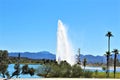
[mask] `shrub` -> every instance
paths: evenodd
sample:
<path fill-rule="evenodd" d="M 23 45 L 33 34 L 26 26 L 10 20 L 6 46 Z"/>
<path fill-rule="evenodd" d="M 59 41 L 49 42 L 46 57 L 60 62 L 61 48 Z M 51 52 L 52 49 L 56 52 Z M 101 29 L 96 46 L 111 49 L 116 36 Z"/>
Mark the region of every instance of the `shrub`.
<path fill-rule="evenodd" d="M 73 65 L 72 68 L 71 73 L 71 77 L 74 78 L 78 78 L 82 76 L 83 76 L 83 71 L 79 65 Z"/>
<path fill-rule="evenodd" d="M 93 72 L 89 71 L 85 71 L 84 73 L 84 77 L 87 78 L 92 78 L 92 76 Z"/>

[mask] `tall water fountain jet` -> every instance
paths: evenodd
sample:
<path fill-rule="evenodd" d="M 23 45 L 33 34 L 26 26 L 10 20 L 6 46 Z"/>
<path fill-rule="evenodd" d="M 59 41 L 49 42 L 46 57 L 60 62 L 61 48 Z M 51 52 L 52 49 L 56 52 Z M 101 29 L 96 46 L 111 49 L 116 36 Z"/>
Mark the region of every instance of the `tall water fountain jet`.
<path fill-rule="evenodd" d="M 73 51 L 72 47 L 68 39 L 67 32 L 65 27 L 63 23 L 59 20 L 58 21 L 58 25 L 57 38 L 57 49 L 56 60 L 59 64 L 61 61 L 67 61 L 70 65 L 74 65 L 76 62 L 75 55 Z"/>

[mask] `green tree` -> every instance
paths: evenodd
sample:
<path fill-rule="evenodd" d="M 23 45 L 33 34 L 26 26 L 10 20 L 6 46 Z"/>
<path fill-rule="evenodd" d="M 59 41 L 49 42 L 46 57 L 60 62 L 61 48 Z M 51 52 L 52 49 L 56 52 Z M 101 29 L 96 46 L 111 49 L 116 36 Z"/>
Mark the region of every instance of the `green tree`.
<path fill-rule="evenodd" d="M 70 64 L 69 64 L 65 61 L 61 61 L 60 64 L 54 63 L 49 63 L 51 64 L 48 63 L 41 66 L 37 69 L 37 72 L 38 76 L 49 77 L 69 77 L 71 72 L 71 68 Z"/>
<path fill-rule="evenodd" d="M 78 65 L 73 65 L 71 71 L 71 77 L 74 78 L 80 78 L 80 77 L 84 76 L 83 73 L 83 72 L 82 68 Z"/>
<path fill-rule="evenodd" d="M 48 77 L 60 77 L 61 72 L 60 67 L 59 65 L 61 64 L 53 64 L 49 66 L 51 70 L 50 71 Z"/>
<path fill-rule="evenodd" d="M 107 77 L 109 77 L 109 63 L 110 51 L 110 38 L 113 36 L 111 32 L 109 30 L 108 32 L 105 36 L 109 37 L 108 38 L 108 51 L 106 52 L 107 62 Z"/>
<path fill-rule="evenodd" d="M 50 73 L 51 69 L 52 68 L 48 65 L 44 65 L 40 66 L 37 70 L 37 75 L 40 76 L 47 78 L 49 73 Z"/>
<path fill-rule="evenodd" d="M 60 75 L 58 76 L 63 77 L 67 77 L 65 78 L 70 77 L 71 71 L 71 65 L 65 61 L 61 61 L 59 67 L 59 68 L 61 71 L 60 70 Z"/>
<path fill-rule="evenodd" d="M 15 71 L 13 72 L 11 77 L 10 78 L 12 78 L 14 76 L 16 76 L 17 79 L 20 74 L 20 65 L 19 64 L 15 64 L 14 67 Z"/>
<path fill-rule="evenodd" d="M 22 68 L 22 74 L 28 74 L 29 68 L 27 64 L 25 64 Z"/>
<path fill-rule="evenodd" d="M 102 68 L 103 71 L 106 71 L 106 67 L 104 65 Z"/>
<path fill-rule="evenodd" d="M 83 61 L 84 70 L 85 72 L 85 68 L 87 63 L 87 59 L 85 57 Z"/>
<path fill-rule="evenodd" d="M 17 62 L 14 66 L 15 71 L 13 72 L 11 77 L 10 78 L 12 78 L 14 76 L 16 76 L 17 79 L 20 74 L 20 69 L 21 71 L 20 66 L 20 52 L 18 55 Z"/>
<path fill-rule="evenodd" d="M 8 51 L 6 50 L 0 50 L 0 73 L 3 78 L 7 77 L 9 76 L 5 74 L 8 74 L 8 71 L 7 71 L 9 59 L 8 58 Z"/>
<path fill-rule="evenodd" d="M 114 57 L 114 79 L 116 75 L 116 67 L 117 55 L 119 52 L 119 50 L 118 49 L 114 49 L 112 52 L 115 54 Z"/>
<path fill-rule="evenodd" d="M 32 76 L 33 76 L 36 70 L 33 68 L 29 68 L 29 67 L 26 63 L 22 68 L 22 74 L 25 74 L 23 75 L 28 74 Z"/>
<path fill-rule="evenodd" d="M 29 72 L 30 76 L 33 76 L 35 73 L 35 69 L 33 68 L 29 68 Z"/>
<path fill-rule="evenodd" d="M 33 76 L 35 72 L 35 69 L 33 68 L 29 68 L 29 66 L 27 64 L 25 65 L 21 68 L 20 65 L 21 57 L 20 59 L 20 54 L 19 52 L 17 59 L 16 58 L 17 62 L 14 66 L 15 71 L 13 72 L 10 78 L 13 78 L 11 77 L 16 76 L 17 79 L 19 75 L 22 74 L 31 74 L 29 75 Z"/>
<path fill-rule="evenodd" d="M 76 65 L 71 66 L 70 64 L 65 61 L 61 61 L 58 65 L 58 63 L 44 64 L 44 65 L 39 67 L 36 72 L 37 72 L 37 75 L 40 76 L 48 78 L 50 77 L 51 78 L 52 77 L 53 78 L 57 77 L 56 78 L 60 77 L 61 78 L 72 78 L 70 77 L 74 78 L 78 78 L 82 76 L 83 75 L 83 71 L 80 66 L 76 64 Z"/>

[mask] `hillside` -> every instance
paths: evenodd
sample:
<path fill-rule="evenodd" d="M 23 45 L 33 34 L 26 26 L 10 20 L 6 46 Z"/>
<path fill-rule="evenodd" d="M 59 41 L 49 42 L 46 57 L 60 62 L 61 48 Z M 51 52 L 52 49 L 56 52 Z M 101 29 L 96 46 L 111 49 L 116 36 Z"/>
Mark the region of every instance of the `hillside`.
<path fill-rule="evenodd" d="M 20 52 L 15 52 L 9 53 L 9 56 L 13 57 L 17 57 L 19 53 L 20 53 L 21 57 L 26 57 L 32 59 L 47 59 L 54 60 L 56 56 L 55 55 L 51 53 L 46 51 L 41 51 L 43 52 L 32 53 L 34 52 L 21 52 L 23 53 Z"/>
<path fill-rule="evenodd" d="M 46 59 L 55 60 L 56 59 L 56 55 L 51 53 L 47 51 L 44 51 L 40 52 L 35 52 L 37 53 L 33 52 L 16 52 L 9 53 L 9 56 L 13 57 L 17 57 L 19 53 L 21 54 L 21 57 L 26 57 L 32 59 Z M 88 63 L 106 63 L 106 57 L 104 56 L 100 56 L 86 55 L 82 55 L 81 53 L 80 58 L 80 59 L 82 62 L 84 58 L 86 58 Z M 118 58 L 120 61 L 120 55 L 119 53 Z M 114 58 L 114 55 L 112 54 L 111 58 Z"/>

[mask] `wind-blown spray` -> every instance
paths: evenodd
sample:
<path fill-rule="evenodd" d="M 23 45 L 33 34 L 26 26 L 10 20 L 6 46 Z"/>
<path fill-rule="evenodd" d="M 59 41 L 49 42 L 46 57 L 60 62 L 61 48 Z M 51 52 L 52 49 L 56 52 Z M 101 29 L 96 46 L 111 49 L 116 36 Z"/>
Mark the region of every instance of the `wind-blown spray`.
<path fill-rule="evenodd" d="M 56 60 L 59 64 L 61 60 L 62 61 L 67 61 L 69 64 L 74 65 L 76 62 L 75 55 L 73 51 L 72 46 L 71 46 L 69 41 L 68 38 L 66 29 L 62 22 L 59 20 L 58 21 L 58 25 L 57 38 L 57 49 Z"/>

